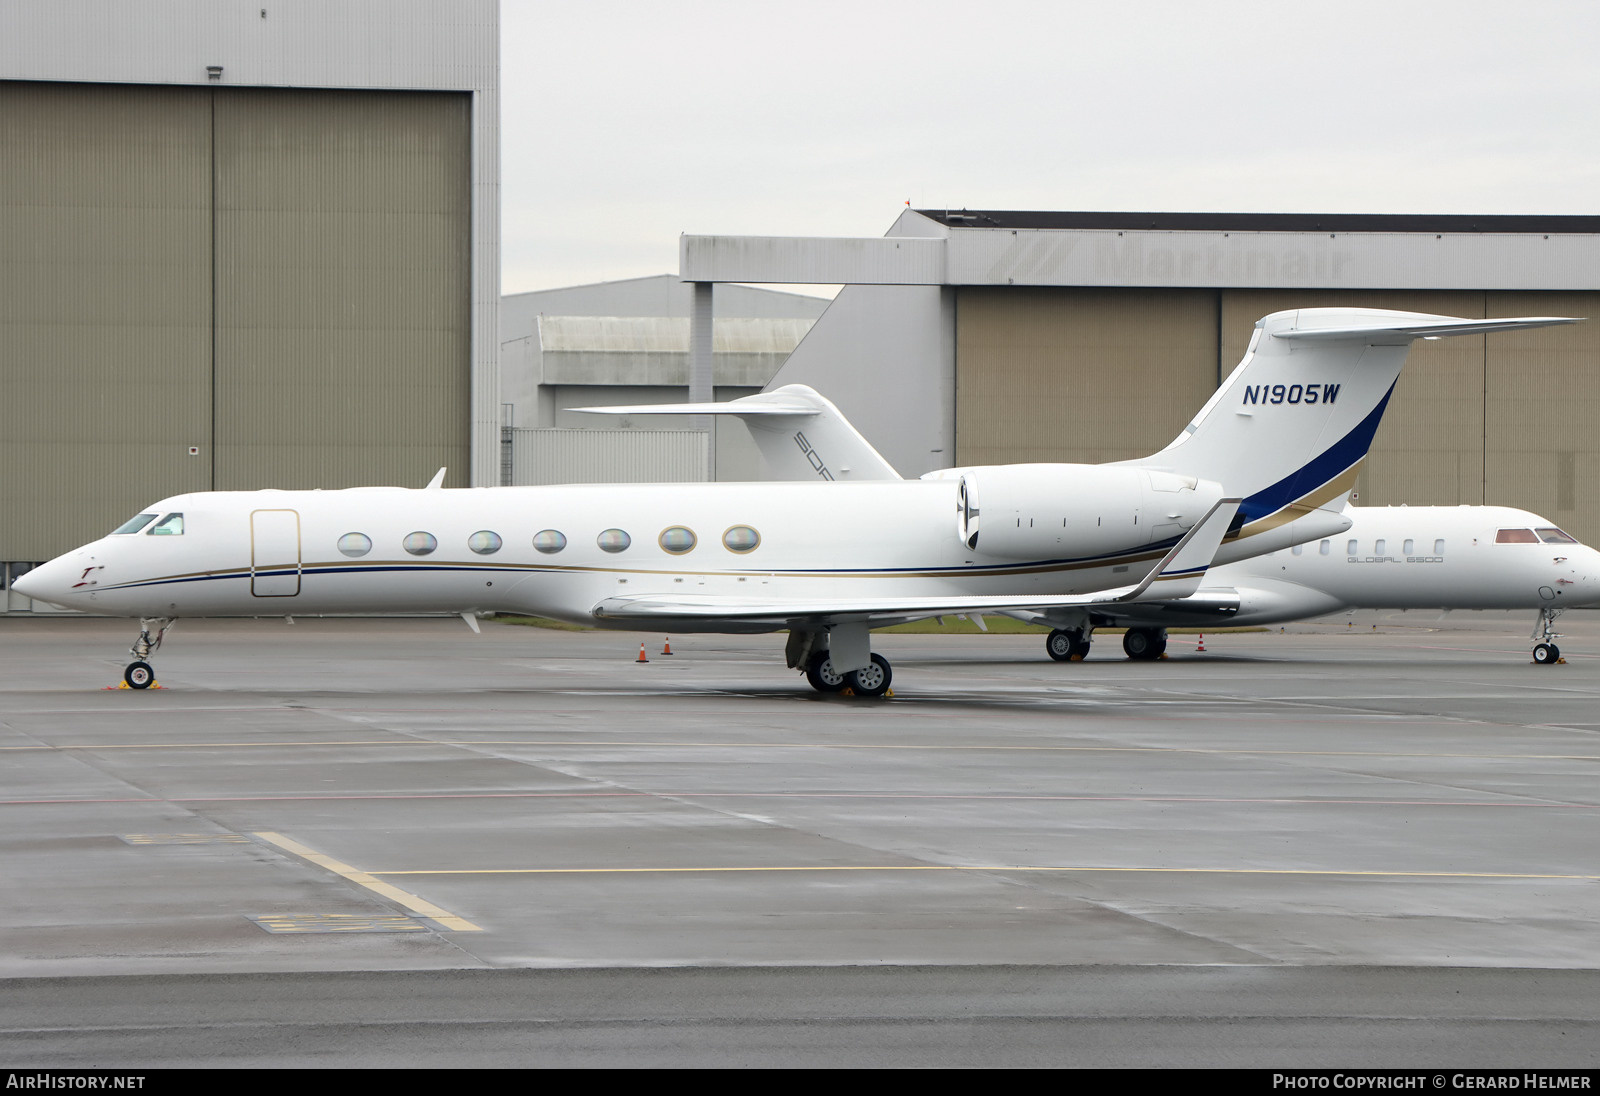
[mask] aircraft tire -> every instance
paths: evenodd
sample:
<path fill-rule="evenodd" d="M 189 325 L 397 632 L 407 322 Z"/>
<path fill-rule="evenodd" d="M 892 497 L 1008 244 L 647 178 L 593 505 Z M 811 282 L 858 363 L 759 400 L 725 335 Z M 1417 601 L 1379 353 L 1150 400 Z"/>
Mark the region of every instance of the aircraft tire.
<path fill-rule="evenodd" d="M 1076 646 L 1070 633 L 1060 629 L 1050 631 L 1046 641 L 1046 651 L 1054 661 L 1068 661 L 1074 653 Z"/>
<path fill-rule="evenodd" d="M 153 668 L 147 663 L 142 661 L 136 661 L 129 664 L 124 670 L 124 680 L 129 688 L 141 690 L 149 688 L 154 680 Z"/>
<path fill-rule="evenodd" d="M 1128 628 L 1124 635 L 1123 648 L 1128 658 L 1135 660 L 1157 660 L 1166 650 L 1166 638 L 1164 630 L 1144 628 Z"/>
<path fill-rule="evenodd" d="M 891 667 L 887 660 L 881 655 L 874 653 L 871 657 L 871 665 L 847 674 L 849 683 L 856 694 L 862 696 L 881 696 L 888 691 L 892 677 Z"/>
<path fill-rule="evenodd" d="M 1543 665 L 1555 664 L 1560 658 L 1560 650 L 1555 644 L 1542 643 L 1533 647 L 1533 660 L 1537 663 Z"/>
<path fill-rule="evenodd" d="M 845 676 L 833 671 L 828 651 L 817 651 L 812 654 L 807 664 L 806 675 L 808 681 L 815 690 L 825 693 L 842 691 L 846 683 Z"/>

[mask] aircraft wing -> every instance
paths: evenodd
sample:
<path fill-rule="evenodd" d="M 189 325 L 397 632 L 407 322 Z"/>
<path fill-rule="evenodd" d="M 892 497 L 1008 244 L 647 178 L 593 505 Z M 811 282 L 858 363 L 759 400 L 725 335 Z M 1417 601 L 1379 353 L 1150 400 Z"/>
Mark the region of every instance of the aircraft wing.
<path fill-rule="evenodd" d="M 1193 594 L 1199 587 L 1241 503 L 1240 498 L 1222 499 L 1137 584 L 1079 596 L 949 595 L 812 599 L 768 599 L 716 594 L 646 594 L 611 597 L 597 604 L 591 611 L 596 618 L 616 621 L 719 620 L 778 625 L 802 620 L 821 622 L 889 622 L 933 616 L 1071 607 L 1108 607 L 1147 600 L 1165 601 Z"/>

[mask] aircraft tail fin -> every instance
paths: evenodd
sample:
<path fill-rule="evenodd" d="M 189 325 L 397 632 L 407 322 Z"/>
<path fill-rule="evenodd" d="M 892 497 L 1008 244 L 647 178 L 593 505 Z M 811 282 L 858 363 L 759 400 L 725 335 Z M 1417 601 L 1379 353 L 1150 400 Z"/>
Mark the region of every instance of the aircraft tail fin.
<path fill-rule="evenodd" d="M 591 413 L 642 415 L 726 415 L 740 418 L 747 425 L 773 476 L 784 481 L 817 479 L 842 481 L 895 480 L 902 478 L 890 463 L 862 436 L 833 403 L 808 386 L 795 384 L 722 403 L 667 404 L 577 408 L 573 410 Z"/>
<path fill-rule="evenodd" d="M 1374 309 L 1316 308 L 1277 312 L 1259 320 L 1243 360 L 1179 436 L 1158 454 L 1122 464 L 1194 476 L 1219 483 L 1226 494 L 1242 496 L 1239 522 L 1247 535 L 1285 524 L 1314 509 L 1337 510 L 1344 506 L 1382 417 L 1412 340 L 1523 329 L 1578 322 L 1572 318 L 1538 317 L 1478 320 Z"/>

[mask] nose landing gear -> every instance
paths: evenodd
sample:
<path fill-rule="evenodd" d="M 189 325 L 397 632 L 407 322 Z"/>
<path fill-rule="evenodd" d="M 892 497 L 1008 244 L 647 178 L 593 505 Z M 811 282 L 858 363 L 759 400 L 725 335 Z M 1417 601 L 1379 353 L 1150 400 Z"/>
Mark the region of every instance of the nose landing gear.
<path fill-rule="evenodd" d="M 155 682 L 154 671 L 147 660 L 160 647 L 166 631 L 176 622 L 173 618 L 142 618 L 140 637 L 129 651 L 134 660 L 125 667 L 123 678 L 127 687 L 139 690 L 147 689 Z"/>
<path fill-rule="evenodd" d="M 1540 608 L 1531 637 L 1534 642 L 1532 657 L 1535 663 L 1543 665 L 1555 664 L 1562 661 L 1559 647 L 1552 641 L 1562 636 L 1552 631 L 1552 625 L 1555 620 L 1565 610 L 1553 608 Z"/>

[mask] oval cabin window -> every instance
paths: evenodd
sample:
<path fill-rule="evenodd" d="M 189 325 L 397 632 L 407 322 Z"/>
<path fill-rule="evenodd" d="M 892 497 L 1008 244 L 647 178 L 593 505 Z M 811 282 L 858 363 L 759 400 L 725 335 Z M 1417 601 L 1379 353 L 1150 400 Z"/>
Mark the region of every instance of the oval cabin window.
<path fill-rule="evenodd" d="M 728 550 L 738 553 L 745 553 L 754 550 L 761 542 L 760 534 L 752 527 L 745 525 L 737 525 L 728 529 L 723 535 L 723 543 Z"/>
<path fill-rule="evenodd" d="M 357 532 L 350 532 L 341 536 L 337 542 L 337 547 L 340 553 L 348 557 L 354 558 L 363 556 L 369 553 L 372 547 L 372 540 L 364 534 Z"/>
<path fill-rule="evenodd" d="M 613 528 L 603 531 L 597 538 L 597 543 L 601 550 L 610 553 L 619 553 L 627 549 L 631 543 L 631 538 L 628 533 L 620 529 Z"/>
<path fill-rule="evenodd" d="M 496 533 L 486 530 L 480 530 L 469 537 L 468 543 L 470 550 L 477 554 L 486 555 L 498 552 L 502 546 L 502 538 Z"/>
<path fill-rule="evenodd" d="M 416 531 L 407 535 L 403 541 L 403 546 L 406 552 L 418 556 L 422 556 L 430 554 L 437 549 L 437 540 L 432 534 L 421 531 Z"/>
<path fill-rule="evenodd" d="M 697 545 L 697 538 L 693 531 L 685 527 L 679 526 L 666 528 L 659 536 L 659 545 L 666 551 L 675 554 L 687 553 Z"/>
<path fill-rule="evenodd" d="M 533 545 L 537 551 L 546 554 L 554 554 L 564 549 L 567 543 L 567 538 L 559 531 L 547 529 L 540 532 L 533 537 Z"/>

